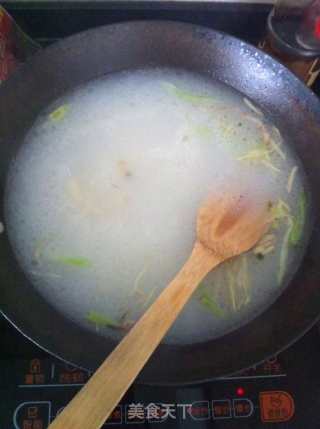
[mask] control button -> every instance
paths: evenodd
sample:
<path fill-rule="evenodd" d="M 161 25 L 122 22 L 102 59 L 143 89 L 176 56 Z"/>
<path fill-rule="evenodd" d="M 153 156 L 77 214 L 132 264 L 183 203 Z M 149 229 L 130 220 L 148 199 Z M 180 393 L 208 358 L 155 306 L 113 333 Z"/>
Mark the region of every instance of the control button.
<path fill-rule="evenodd" d="M 111 414 L 108 419 L 103 426 L 104 427 L 115 424 L 121 424 L 122 422 L 122 406 L 120 405 L 116 407 Z"/>
<path fill-rule="evenodd" d="M 216 400 L 212 401 L 212 415 L 213 419 L 227 419 L 232 418 L 231 406 L 231 402 L 227 399 L 222 399 L 224 400 Z"/>
<path fill-rule="evenodd" d="M 35 358 L 35 359 L 30 360 L 26 369 L 24 376 L 23 384 L 26 385 L 40 385 L 45 384 L 46 380 L 46 369 L 44 363 L 39 359 Z"/>
<path fill-rule="evenodd" d="M 234 417 L 237 418 L 246 418 L 250 417 L 253 413 L 254 411 L 254 407 L 252 401 L 246 398 L 242 398 L 240 399 L 234 399 L 233 402 L 233 407 Z"/>
<path fill-rule="evenodd" d="M 57 383 L 63 385 L 82 385 L 87 382 L 89 378 L 89 374 L 88 372 L 68 364 L 59 364 L 54 367 L 54 378 Z"/>
<path fill-rule="evenodd" d="M 210 410 L 209 401 L 198 401 L 192 403 L 188 410 L 189 415 L 195 420 L 206 420 L 210 419 Z"/>
<path fill-rule="evenodd" d="M 292 396 L 287 392 L 283 391 L 268 391 L 266 392 L 260 392 L 259 396 L 260 400 L 260 404 L 261 418 L 262 422 L 284 422 L 288 421 L 293 417 L 295 410 L 294 400 Z"/>
<path fill-rule="evenodd" d="M 283 373 L 283 370 L 277 356 L 273 356 L 275 357 L 272 357 L 263 362 L 262 366 L 264 374 L 277 375 Z"/>
<path fill-rule="evenodd" d="M 51 402 L 45 401 L 40 401 L 36 402 L 24 402 L 19 405 L 16 409 L 13 416 L 14 429 L 46 429 L 50 423 L 51 417 Z"/>
<path fill-rule="evenodd" d="M 30 361 L 29 370 L 31 374 L 37 374 L 42 372 L 41 363 L 42 362 L 38 359 L 33 359 Z"/>

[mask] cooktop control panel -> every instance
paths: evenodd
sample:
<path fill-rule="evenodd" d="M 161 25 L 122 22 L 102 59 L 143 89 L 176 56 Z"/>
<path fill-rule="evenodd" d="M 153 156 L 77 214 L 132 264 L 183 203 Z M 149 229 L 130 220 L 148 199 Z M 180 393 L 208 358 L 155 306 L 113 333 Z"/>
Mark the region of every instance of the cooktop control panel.
<path fill-rule="evenodd" d="M 106 427 L 110 425 L 167 423 L 174 426 L 178 421 L 193 422 L 194 424 L 210 420 L 228 426 L 233 421 L 247 420 L 265 422 L 287 422 L 294 418 L 295 412 L 294 392 L 287 386 L 287 376 L 278 357 L 273 357 L 258 367 L 233 377 L 225 377 L 208 384 L 181 389 L 157 387 L 135 386 L 114 411 L 110 419 L 105 423 Z M 12 395 L 11 410 L 7 412 L 6 428 L 23 429 L 45 429 L 48 425 L 89 378 L 91 373 L 51 359 L 42 359 L 35 357 L 33 359 L 20 361 L 11 368 L 8 361 L 7 377 L 10 382 L 4 398 Z M 10 376 L 11 370 L 15 380 L 15 384 Z"/>
<path fill-rule="evenodd" d="M 122 427 L 126 425 L 136 427 L 157 427 L 162 423 L 164 427 L 183 427 L 202 428 L 207 426 L 219 428 L 267 428 L 270 423 L 277 423 L 272 427 L 281 428 L 300 428 L 305 421 L 311 421 L 305 428 L 315 428 L 318 420 L 317 411 L 320 405 L 320 370 L 318 366 L 320 355 L 320 337 L 316 328 L 286 351 L 265 361 L 261 364 L 233 376 L 220 378 L 208 383 L 182 387 L 163 387 L 134 385 L 115 410 L 103 427 Z M 27 359 L 2 359 L 0 367 L 0 429 L 45 429 L 90 377 L 90 372 L 82 370 L 45 355 L 39 354 Z"/>

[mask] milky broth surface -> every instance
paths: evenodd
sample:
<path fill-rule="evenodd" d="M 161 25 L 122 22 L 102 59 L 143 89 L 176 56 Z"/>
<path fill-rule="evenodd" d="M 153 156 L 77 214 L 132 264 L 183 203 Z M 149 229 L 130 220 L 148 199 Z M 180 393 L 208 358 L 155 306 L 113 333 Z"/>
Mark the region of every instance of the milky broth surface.
<path fill-rule="evenodd" d="M 195 225 L 197 209 L 210 192 L 237 186 L 241 192 L 251 193 L 259 204 L 267 204 L 274 218 L 273 225 L 259 248 L 223 265 L 208 275 L 163 341 L 172 344 L 186 344 L 205 341 L 218 337 L 252 319 L 277 298 L 301 258 L 304 226 L 307 215 L 302 167 L 278 131 L 261 112 L 240 94 L 220 83 L 186 71 L 163 69 L 147 69 L 109 75 L 87 84 L 58 100 L 37 118 L 11 167 L 7 182 L 5 219 L 3 223 L 19 262 L 34 286 L 55 308 L 85 328 L 119 340 L 175 275 L 190 254 L 195 238 Z"/>

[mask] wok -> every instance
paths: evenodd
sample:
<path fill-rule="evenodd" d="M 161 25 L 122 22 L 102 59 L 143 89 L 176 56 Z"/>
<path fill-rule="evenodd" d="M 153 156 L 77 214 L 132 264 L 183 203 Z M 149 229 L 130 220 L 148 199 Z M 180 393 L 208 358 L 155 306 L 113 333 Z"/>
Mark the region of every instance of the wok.
<path fill-rule="evenodd" d="M 68 38 L 35 55 L 10 78 L 0 88 L 0 219 L 4 218 L 3 202 L 6 176 L 10 162 L 17 152 L 25 134 L 37 116 L 49 103 L 74 87 L 110 72 L 149 66 L 178 67 L 218 79 L 249 97 L 267 113 L 293 147 L 305 168 L 312 195 L 312 213 L 319 213 L 320 203 L 320 102 L 311 91 L 283 66 L 254 47 L 228 35 L 198 26 L 175 22 L 145 21 L 116 24 L 94 29 Z M 209 342 L 185 346 L 160 346 L 139 377 L 139 382 L 160 384 L 177 383 L 189 383 L 208 380 L 221 375 L 230 374 L 259 362 L 283 349 L 304 334 L 318 319 L 320 312 L 320 272 L 318 260 L 320 253 L 320 237 L 319 222 L 313 214 L 310 221 L 311 229 L 310 238 L 301 264 L 293 274 L 288 286 L 269 307 L 252 321 L 224 336 Z M 5 232 L 0 237 L 0 305 L 2 313 L 20 331 L 44 349 L 65 360 L 93 371 L 115 347 L 115 343 L 78 326 L 54 309 L 30 284 L 19 266 Z"/>

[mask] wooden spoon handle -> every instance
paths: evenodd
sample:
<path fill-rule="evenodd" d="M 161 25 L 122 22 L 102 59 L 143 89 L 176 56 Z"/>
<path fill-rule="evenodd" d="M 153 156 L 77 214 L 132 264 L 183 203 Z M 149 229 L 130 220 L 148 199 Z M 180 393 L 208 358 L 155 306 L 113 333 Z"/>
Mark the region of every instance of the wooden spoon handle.
<path fill-rule="evenodd" d="M 175 278 L 162 293 L 153 304 L 104 362 L 87 383 L 49 427 L 51 429 L 97 429 L 101 427 L 137 376 L 168 330 L 171 326 L 198 285 L 208 272 L 221 262 L 214 255 L 200 244 L 196 243 L 192 253 L 185 265 Z"/>

